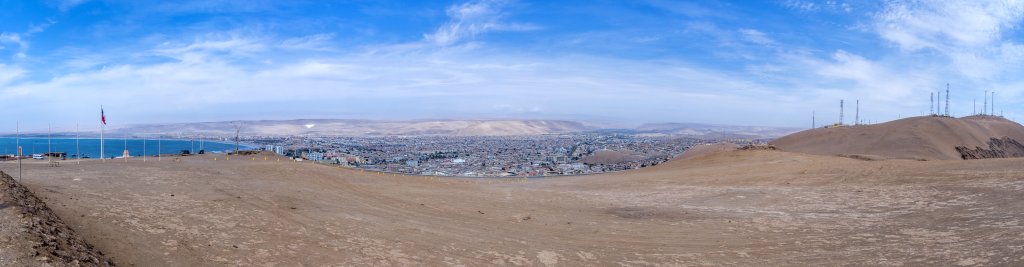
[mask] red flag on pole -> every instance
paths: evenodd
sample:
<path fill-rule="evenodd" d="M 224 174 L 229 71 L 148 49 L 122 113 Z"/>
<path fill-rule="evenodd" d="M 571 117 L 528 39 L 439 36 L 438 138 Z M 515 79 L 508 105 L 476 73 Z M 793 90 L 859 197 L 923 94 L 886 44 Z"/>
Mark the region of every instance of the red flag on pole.
<path fill-rule="evenodd" d="M 107 124 L 106 121 L 103 109 L 101 106 L 101 122 L 102 122 L 104 126 L 105 125 Z"/>

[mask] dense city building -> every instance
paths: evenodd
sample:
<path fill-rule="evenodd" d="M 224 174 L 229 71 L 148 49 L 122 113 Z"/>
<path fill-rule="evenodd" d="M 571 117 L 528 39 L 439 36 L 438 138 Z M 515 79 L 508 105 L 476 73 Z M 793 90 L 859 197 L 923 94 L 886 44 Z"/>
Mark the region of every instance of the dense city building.
<path fill-rule="evenodd" d="M 280 154 L 327 164 L 338 164 L 367 170 L 422 175 L 443 176 L 492 177 L 526 177 L 588 174 L 619 171 L 657 165 L 669 160 L 694 145 L 718 142 L 713 140 L 673 136 L 649 136 L 622 134 L 567 134 L 562 135 L 512 136 L 391 136 L 369 137 L 314 137 L 270 138 L 249 137 L 247 142 L 260 144 L 267 150 L 272 150 Z"/>

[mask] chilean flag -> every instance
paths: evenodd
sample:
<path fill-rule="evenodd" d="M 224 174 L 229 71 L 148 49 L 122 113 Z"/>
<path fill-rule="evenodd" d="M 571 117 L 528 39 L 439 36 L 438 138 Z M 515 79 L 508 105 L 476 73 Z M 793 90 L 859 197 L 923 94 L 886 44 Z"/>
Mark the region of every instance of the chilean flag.
<path fill-rule="evenodd" d="M 101 121 L 103 125 L 106 125 L 107 124 L 106 121 L 103 109 L 101 106 Z"/>

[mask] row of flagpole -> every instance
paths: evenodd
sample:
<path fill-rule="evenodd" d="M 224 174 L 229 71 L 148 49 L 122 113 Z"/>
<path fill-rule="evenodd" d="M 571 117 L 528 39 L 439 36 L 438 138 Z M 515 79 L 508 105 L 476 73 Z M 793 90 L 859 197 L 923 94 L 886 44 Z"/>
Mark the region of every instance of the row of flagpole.
<path fill-rule="evenodd" d="M 24 150 L 20 143 L 20 121 L 16 121 L 16 157 L 18 165 L 18 179 L 20 183 L 23 179 L 23 175 L 22 160 L 24 156 Z M 101 162 L 105 162 L 105 131 L 106 119 L 102 104 L 101 106 L 100 143 L 100 156 Z M 80 125 L 76 123 L 75 130 L 75 151 L 76 164 L 80 165 L 83 157 L 81 152 L 80 141 L 81 137 L 80 130 Z M 48 123 L 47 134 L 47 152 L 46 156 L 49 164 L 53 164 L 52 158 L 54 154 L 52 140 L 52 124 Z M 162 136 L 157 134 L 157 142 L 158 150 L 157 155 L 158 161 L 162 161 Z M 128 133 L 125 133 L 124 142 L 124 153 L 123 157 L 126 163 L 130 155 L 128 151 Z M 148 141 L 143 137 L 143 149 L 142 158 L 145 163 L 147 154 L 147 145 Z M 201 152 L 204 148 L 204 139 L 200 136 L 200 146 Z M 194 137 L 192 141 L 193 146 L 191 151 L 194 151 Z"/>
<path fill-rule="evenodd" d="M 100 145 L 100 158 L 102 162 L 105 162 L 105 140 L 104 135 L 106 122 L 105 113 L 101 104 Z M 23 149 L 20 144 L 20 121 L 16 121 L 16 153 L 19 166 L 19 179 L 21 179 L 21 158 L 24 156 Z M 75 130 L 76 164 L 80 164 L 82 157 L 80 149 L 80 129 L 79 124 L 76 124 Z M 52 163 L 52 158 L 53 154 L 52 147 L 52 124 L 48 124 L 47 135 L 47 155 L 48 162 Z M 157 139 L 158 145 L 158 154 L 157 152 L 158 162 L 162 157 L 161 152 L 162 146 L 162 138 L 158 135 Z M 129 134 L 125 133 L 124 143 L 125 153 L 124 157 L 126 162 L 129 156 L 127 143 L 128 135 Z M 145 161 L 146 156 L 146 144 L 149 140 L 143 139 L 143 161 Z"/>
<path fill-rule="evenodd" d="M 104 110 L 101 104 L 100 145 L 100 156 L 101 162 L 105 162 L 106 158 L 105 151 L 105 125 L 107 124 Z M 16 149 L 19 171 L 19 181 L 22 177 L 22 158 L 24 154 L 23 148 L 20 143 L 20 120 L 16 124 Z M 75 151 L 76 164 L 80 164 L 83 157 L 81 153 L 80 141 L 81 137 L 80 130 L 80 125 L 76 123 L 75 130 Z M 52 158 L 54 154 L 52 140 L 52 124 L 48 124 L 47 133 L 47 152 L 46 156 L 49 163 L 53 164 Z M 127 163 L 130 156 L 128 150 L 128 133 L 125 133 L 124 140 L 124 153 L 123 157 Z M 162 136 L 157 136 L 158 149 L 157 156 L 159 162 L 162 158 Z M 147 144 L 148 140 L 143 139 L 143 161 L 146 161 L 147 153 Z M 200 137 L 200 152 L 204 149 L 205 138 Z M 190 151 L 195 151 L 194 143 L 194 137 L 192 140 L 193 146 Z"/>

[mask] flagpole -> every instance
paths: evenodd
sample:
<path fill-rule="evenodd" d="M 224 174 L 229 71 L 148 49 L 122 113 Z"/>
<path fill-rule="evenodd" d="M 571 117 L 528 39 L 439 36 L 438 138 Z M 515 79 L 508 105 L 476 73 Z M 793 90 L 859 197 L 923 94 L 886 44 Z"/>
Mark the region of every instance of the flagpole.
<path fill-rule="evenodd" d="M 47 158 L 49 163 L 52 163 L 52 154 L 51 156 L 52 150 L 51 139 L 52 125 L 50 124 L 48 124 L 48 149 Z"/>
<path fill-rule="evenodd" d="M 128 157 L 130 156 L 130 152 L 128 151 L 127 142 L 128 135 L 127 132 L 124 135 L 124 151 L 123 155 L 125 163 L 126 162 L 128 162 Z"/>
<path fill-rule="evenodd" d="M 19 182 L 23 181 L 22 180 L 22 148 L 20 145 L 20 121 L 16 121 L 16 142 L 18 158 L 19 176 Z"/>
<path fill-rule="evenodd" d="M 105 158 L 104 151 L 105 149 L 104 144 L 104 140 L 105 120 L 105 116 L 103 113 L 103 109 L 101 104 L 101 123 L 100 150 L 100 154 L 101 162 L 105 162 Z"/>
<path fill-rule="evenodd" d="M 76 152 L 77 160 L 76 164 L 80 165 L 81 160 L 82 156 L 80 152 L 80 135 L 79 126 L 76 122 Z"/>
<path fill-rule="evenodd" d="M 161 141 L 162 137 L 158 134 L 158 161 L 161 161 Z"/>
<path fill-rule="evenodd" d="M 147 141 L 145 137 L 143 135 L 143 151 L 142 158 L 145 163 L 146 161 L 146 141 Z"/>

